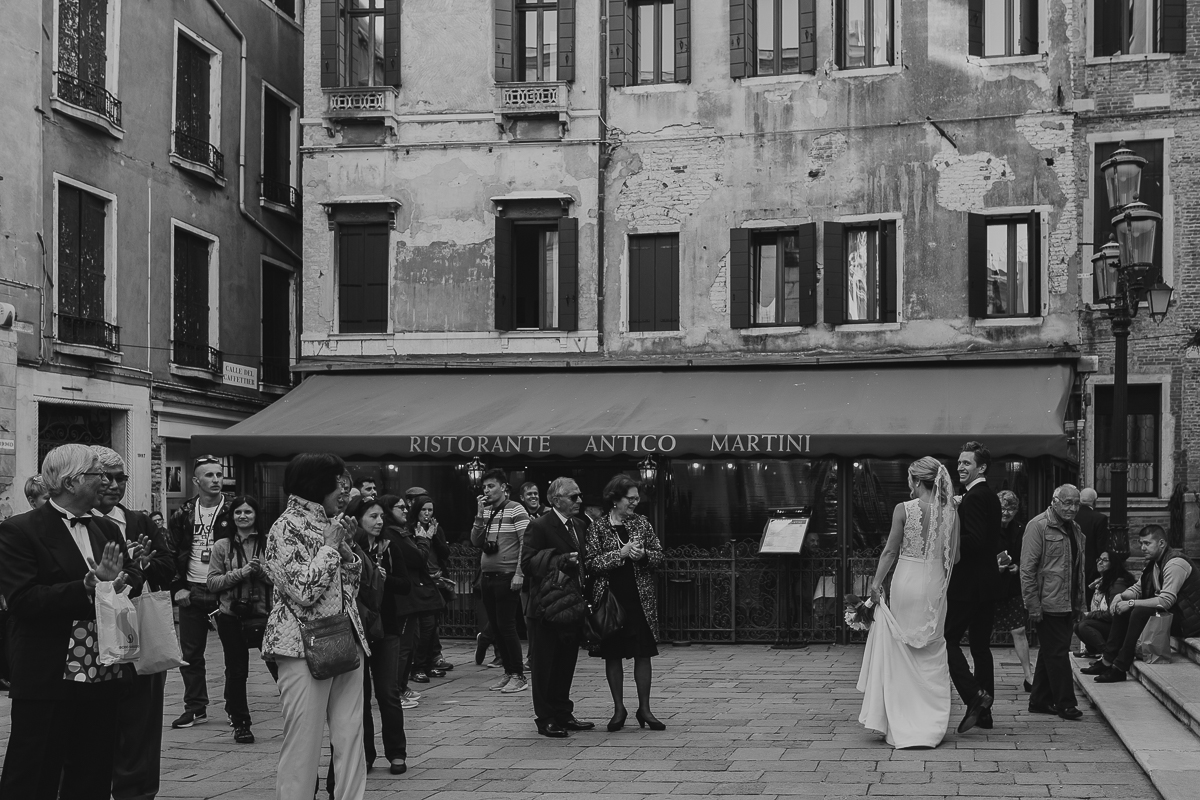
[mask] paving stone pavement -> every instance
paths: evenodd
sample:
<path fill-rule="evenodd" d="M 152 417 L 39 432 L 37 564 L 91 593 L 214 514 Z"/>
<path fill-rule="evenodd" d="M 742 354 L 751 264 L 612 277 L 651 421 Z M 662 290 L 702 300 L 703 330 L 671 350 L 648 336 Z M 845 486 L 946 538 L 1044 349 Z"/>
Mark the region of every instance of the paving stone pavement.
<path fill-rule="evenodd" d="M 862 647 L 818 645 L 780 652 L 761 645 L 665 647 L 655 661 L 654 711 L 668 727 L 663 733 L 639 730 L 635 723 L 611 735 L 602 729 L 613 711 L 600 660 L 581 656 L 574 692 L 577 716 L 596 722 L 599 730 L 552 741 L 535 734 L 529 692 L 505 695 L 486 689 L 500 677 L 497 670 L 474 666 L 472 643 L 446 641 L 447 659 L 458 666 L 446 678 L 415 686 L 424 695 L 419 708 L 406 713 L 409 773 L 391 777 L 381 756 L 367 783 L 370 800 L 566 800 L 597 792 L 607 800 L 812 797 L 999 798 L 1109 798 L 1159 800 L 1159 795 L 1107 724 L 1083 704 L 1086 716 L 1078 722 L 1028 714 L 1019 670 L 1011 651 L 995 650 L 999 684 L 992 732 L 949 733 L 939 749 L 896 752 L 857 723 L 860 698 L 855 688 Z M 235 745 L 221 709 L 220 644 L 214 633 L 208 647 L 210 722 L 189 730 L 165 730 L 160 798 L 221 798 L 225 800 L 270 799 L 283 729 L 277 697 L 267 670 L 253 658 L 249 691 L 257 741 L 252 745 Z M 168 682 L 165 725 L 182 711 L 182 683 L 175 671 Z M 0 741 L 6 745 L 9 731 L 8 700 L 0 700 Z M 627 669 L 626 698 L 634 696 L 631 669 Z M 320 773 L 329 761 L 326 747 Z"/>

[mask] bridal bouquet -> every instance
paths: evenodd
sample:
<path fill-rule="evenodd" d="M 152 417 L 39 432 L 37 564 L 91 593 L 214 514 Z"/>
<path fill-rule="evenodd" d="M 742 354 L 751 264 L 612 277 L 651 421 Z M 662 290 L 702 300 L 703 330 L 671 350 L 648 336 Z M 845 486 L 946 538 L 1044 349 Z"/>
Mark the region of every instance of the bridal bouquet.
<path fill-rule="evenodd" d="M 846 608 L 844 616 L 846 624 L 850 629 L 858 631 L 865 631 L 869 629 L 873 621 L 874 611 L 874 604 L 870 599 L 864 600 L 853 594 L 846 594 L 845 599 Z"/>

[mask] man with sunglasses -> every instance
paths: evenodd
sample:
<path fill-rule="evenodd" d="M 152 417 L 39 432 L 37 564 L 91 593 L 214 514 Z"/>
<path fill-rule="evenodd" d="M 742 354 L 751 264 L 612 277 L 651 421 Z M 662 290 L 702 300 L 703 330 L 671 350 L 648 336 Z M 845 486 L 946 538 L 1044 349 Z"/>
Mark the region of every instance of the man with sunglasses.
<path fill-rule="evenodd" d="M 215 541 L 226 536 L 233 522 L 221 512 L 231 497 L 222 492 L 224 474 L 222 461 L 215 456 L 207 455 L 195 459 L 192 481 L 198 492 L 172 515 L 169 524 L 170 539 L 175 557 L 176 574 L 172 586 L 175 601 L 179 608 L 179 633 L 181 653 L 185 665 L 179 668 L 184 684 L 185 711 L 172 724 L 172 728 L 187 728 L 207 722 L 207 706 L 209 701 L 206 684 L 205 651 L 210 628 L 209 615 L 218 607 L 218 597 L 207 590 L 207 580 L 211 550 Z"/>

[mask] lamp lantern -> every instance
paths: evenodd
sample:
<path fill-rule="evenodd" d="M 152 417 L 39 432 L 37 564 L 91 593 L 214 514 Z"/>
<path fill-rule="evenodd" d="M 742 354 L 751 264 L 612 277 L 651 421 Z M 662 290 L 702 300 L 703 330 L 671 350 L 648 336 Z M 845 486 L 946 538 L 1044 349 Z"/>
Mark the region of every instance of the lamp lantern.
<path fill-rule="evenodd" d="M 485 466 L 477 456 L 466 466 L 467 475 L 470 482 L 474 487 L 481 483 L 485 470 Z"/>
<path fill-rule="evenodd" d="M 645 484 L 653 484 L 657 477 L 657 466 L 652 456 L 648 456 L 638 464 L 638 468 L 641 480 Z"/>
<path fill-rule="evenodd" d="M 1093 298 L 1095 303 L 1105 303 L 1111 305 L 1113 299 L 1117 296 L 1120 262 L 1120 249 L 1115 237 L 1110 233 L 1109 241 L 1099 249 L 1098 253 L 1092 257 L 1093 273 Z"/>
<path fill-rule="evenodd" d="M 1104 176 L 1110 209 L 1114 211 L 1135 202 L 1140 192 L 1140 186 L 1143 168 L 1148 163 L 1145 158 L 1138 156 L 1121 142 L 1117 151 L 1101 165 L 1101 171 Z"/>
<path fill-rule="evenodd" d="M 1174 288 L 1162 282 L 1161 276 L 1145 292 L 1151 318 L 1157 323 L 1161 323 L 1168 312 Z"/>
<path fill-rule="evenodd" d="M 1112 219 L 1112 224 L 1116 231 L 1120 252 L 1121 265 L 1130 270 L 1131 288 L 1135 288 L 1153 262 L 1158 226 L 1162 219 L 1161 215 L 1153 211 L 1145 204 L 1135 200 Z"/>

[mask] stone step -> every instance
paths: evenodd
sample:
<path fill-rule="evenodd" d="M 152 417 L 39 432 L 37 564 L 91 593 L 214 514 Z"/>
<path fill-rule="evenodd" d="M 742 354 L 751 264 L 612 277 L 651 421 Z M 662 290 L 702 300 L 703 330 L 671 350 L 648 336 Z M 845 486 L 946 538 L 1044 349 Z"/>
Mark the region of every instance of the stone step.
<path fill-rule="evenodd" d="M 1164 800 L 1195 800 L 1200 782 L 1200 737 L 1176 718 L 1140 681 L 1128 681 L 1112 684 L 1096 684 L 1091 677 L 1078 673 L 1089 661 L 1071 658 L 1072 670 L 1077 686 L 1118 735 L 1122 742 L 1149 778 Z"/>
<path fill-rule="evenodd" d="M 1195 663 L 1200 664 L 1200 637 L 1197 637 L 1185 639 L 1177 637 L 1172 637 L 1172 644 L 1174 649 L 1187 658 Z"/>
<path fill-rule="evenodd" d="M 1152 664 L 1135 660 L 1130 672 L 1178 721 L 1200 737 L 1200 664 L 1188 658 L 1189 647 L 1186 641 L 1182 642 L 1176 639 L 1180 646 L 1176 647 L 1171 661 L 1162 661 Z"/>

